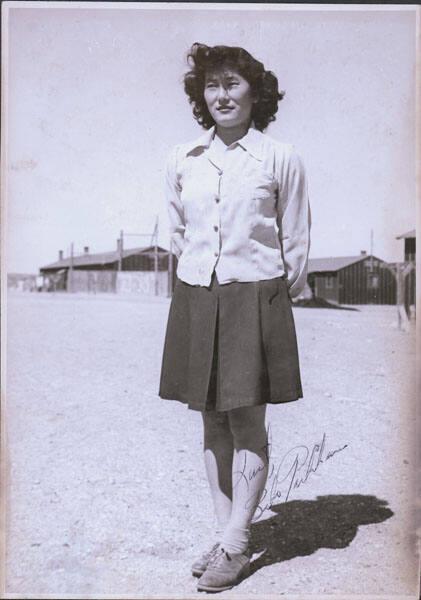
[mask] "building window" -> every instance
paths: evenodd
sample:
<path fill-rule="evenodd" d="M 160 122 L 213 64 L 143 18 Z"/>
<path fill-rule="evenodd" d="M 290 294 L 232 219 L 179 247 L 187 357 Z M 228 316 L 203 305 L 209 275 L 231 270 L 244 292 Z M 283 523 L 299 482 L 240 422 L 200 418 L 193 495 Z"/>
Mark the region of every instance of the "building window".
<path fill-rule="evenodd" d="M 326 276 L 325 281 L 325 288 L 328 289 L 333 289 L 334 287 L 334 277 L 332 276 Z"/>
<path fill-rule="evenodd" d="M 368 279 L 368 287 L 371 289 L 377 289 L 379 286 L 379 279 L 378 275 L 369 274 Z"/>

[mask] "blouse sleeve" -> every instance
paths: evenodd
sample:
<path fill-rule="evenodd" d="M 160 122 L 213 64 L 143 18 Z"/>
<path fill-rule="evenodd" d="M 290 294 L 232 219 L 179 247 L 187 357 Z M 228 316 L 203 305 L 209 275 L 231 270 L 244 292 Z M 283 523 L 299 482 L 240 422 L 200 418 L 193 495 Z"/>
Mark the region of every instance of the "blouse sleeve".
<path fill-rule="evenodd" d="M 300 157 L 291 146 L 289 151 L 285 156 L 279 175 L 279 188 L 277 221 L 288 285 L 290 298 L 296 298 L 304 288 L 307 279 L 308 257 L 310 246 L 310 239 L 311 217 L 308 194 L 306 173 Z"/>
<path fill-rule="evenodd" d="M 182 252 L 184 245 L 184 241 L 185 223 L 184 212 L 180 197 L 181 189 L 177 176 L 177 156 L 178 146 L 175 146 L 170 154 L 168 158 L 166 167 L 165 190 L 165 194 L 169 219 L 170 229 L 170 234 L 173 245 L 173 250 L 178 259 Z"/>

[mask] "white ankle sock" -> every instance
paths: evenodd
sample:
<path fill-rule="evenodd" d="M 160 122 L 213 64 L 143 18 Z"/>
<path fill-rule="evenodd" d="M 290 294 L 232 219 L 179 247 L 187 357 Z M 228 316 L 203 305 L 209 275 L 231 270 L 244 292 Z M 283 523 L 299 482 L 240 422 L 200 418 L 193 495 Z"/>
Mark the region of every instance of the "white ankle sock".
<path fill-rule="evenodd" d="M 250 528 L 230 527 L 228 526 L 225 530 L 222 536 L 221 542 L 221 546 L 226 552 L 234 554 L 243 553 L 247 550 L 249 542 L 250 532 Z"/>
<path fill-rule="evenodd" d="M 217 526 L 215 530 L 215 540 L 219 542 L 221 541 L 224 530 L 224 527 L 222 526 Z"/>

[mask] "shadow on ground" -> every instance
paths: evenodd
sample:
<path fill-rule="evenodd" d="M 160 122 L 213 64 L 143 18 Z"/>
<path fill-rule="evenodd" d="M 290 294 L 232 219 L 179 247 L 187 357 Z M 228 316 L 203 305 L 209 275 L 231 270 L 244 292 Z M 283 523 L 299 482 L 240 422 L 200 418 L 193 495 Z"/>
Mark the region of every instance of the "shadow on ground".
<path fill-rule="evenodd" d="M 294 300 L 293 305 L 294 307 L 315 308 L 325 308 L 342 310 L 355 311 L 360 311 L 357 308 L 338 304 L 330 302 L 324 298 L 318 297 L 307 299 Z"/>
<path fill-rule="evenodd" d="M 262 567 L 291 559 L 295 557 L 309 555 L 321 548 L 341 549 L 347 547 L 355 537 L 359 526 L 382 522 L 394 515 L 393 511 L 387 507 L 387 502 L 374 496 L 356 495 L 336 495 L 318 496 L 316 500 L 310 501 L 292 501 L 272 506 L 271 510 L 278 514 L 268 519 L 253 524 L 251 531 L 251 552 L 262 554 L 252 562 L 250 574 L 254 573 Z"/>

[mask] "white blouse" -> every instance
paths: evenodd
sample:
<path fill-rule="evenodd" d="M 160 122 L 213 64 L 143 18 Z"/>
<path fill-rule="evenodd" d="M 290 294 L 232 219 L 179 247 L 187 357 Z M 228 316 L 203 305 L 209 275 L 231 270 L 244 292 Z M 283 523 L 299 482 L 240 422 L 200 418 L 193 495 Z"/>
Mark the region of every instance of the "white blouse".
<path fill-rule="evenodd" d="M 175 146 L 168 159 L 166 175 L 166 193 L 173 249 L 178 258 L 177 276 L 187 284 L 209 286 L 214 269 L 220 285 L 235 281 L 247 282 L 268 279 L 286 275 L 290 297 L 297 297 L 306 283 L 311 221 L 305 171 L 301 160 L 291 145 L 278 142 L 252 127 L 243 138 L 227 146 L 216 136 L 214 127 L 193 142 Z"/>

